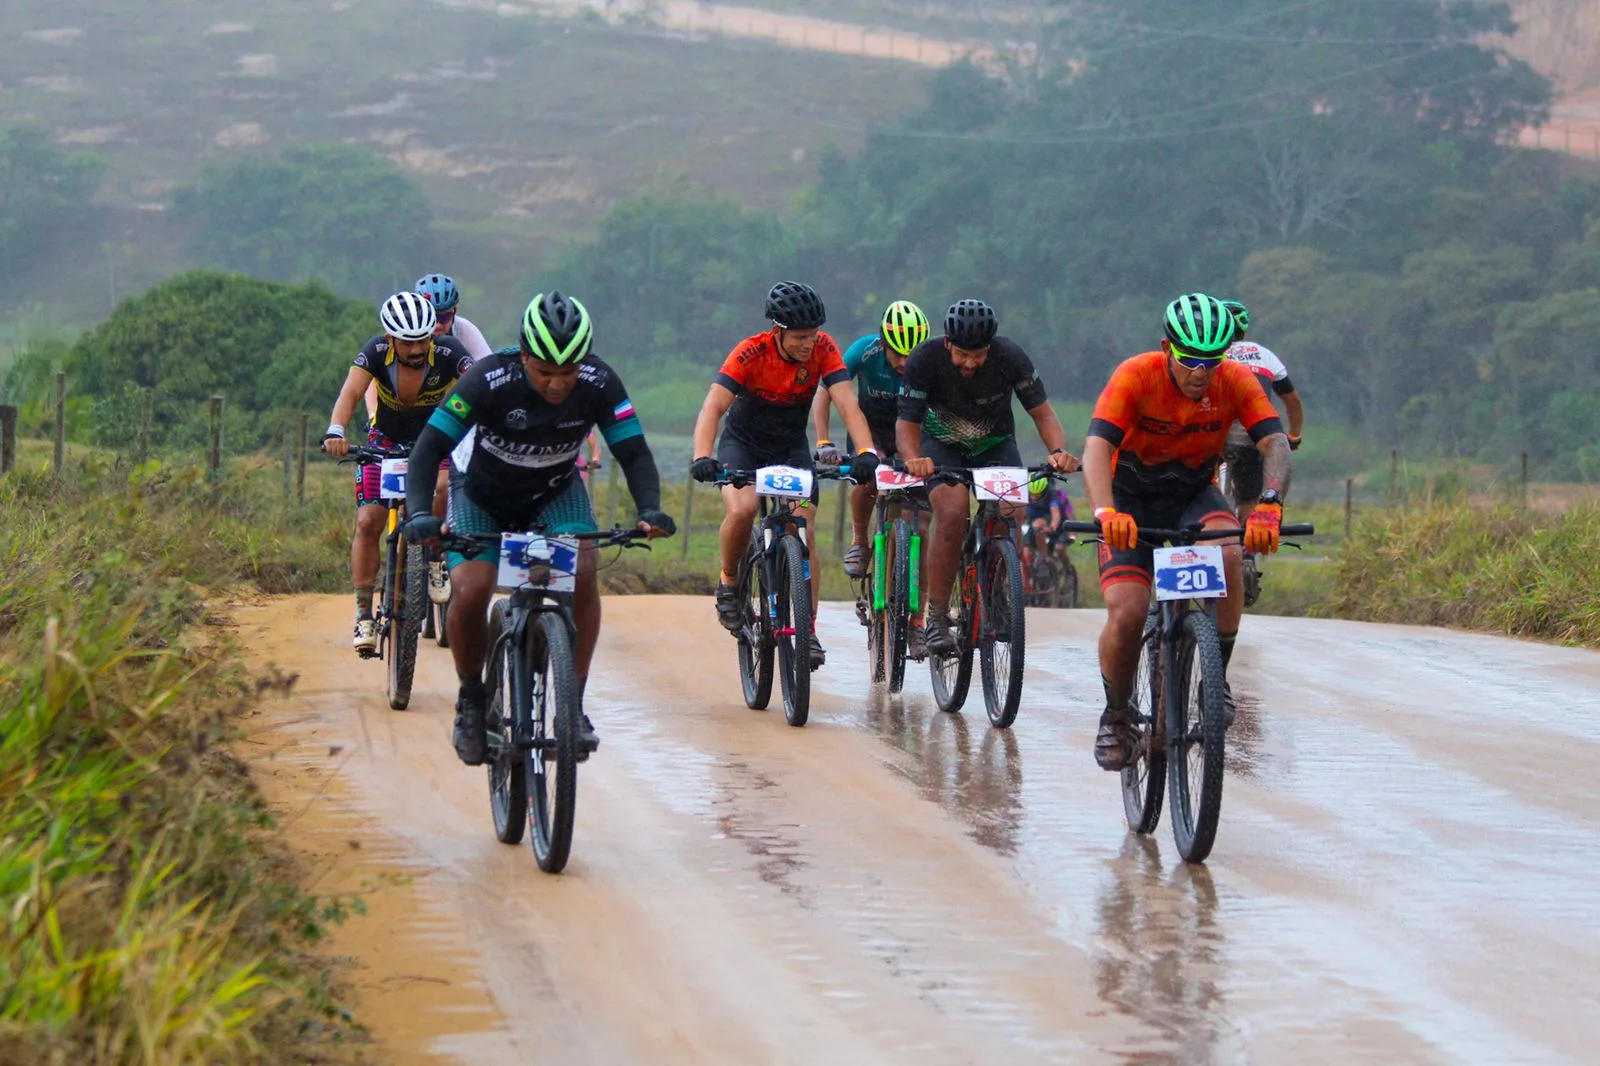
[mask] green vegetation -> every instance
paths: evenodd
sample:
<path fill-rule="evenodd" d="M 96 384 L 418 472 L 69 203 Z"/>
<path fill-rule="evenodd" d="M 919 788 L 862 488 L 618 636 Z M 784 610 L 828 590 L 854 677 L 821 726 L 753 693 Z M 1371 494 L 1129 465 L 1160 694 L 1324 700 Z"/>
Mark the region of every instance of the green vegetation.
<path fill-rule="evenodd" d="M 1338 617 L 1383 622 L 1444 625 L 1595 646 L 1600 642 L 1600 576 L 1593 564 L 1594 545 L 1600 542 L 1600 510 L 1590 504 L 1551 517 L 1504 505 L 1487 509 L 1457 502 L 1441 501 L 1367 516 L 1359 525 L 1338 566 L 1336 592 L 1328 609 Z"/>
<path fill-rule="evenodd" d="M 418 185 L 392 163 L 359 146 L 312 143 L 292 146 L 275 158 L 237 157 L 206 165 L 196 185 L 178 190 L 173 202 L 176 221 L 194 223 L 190 246 L 199 264 L 280 282 L 320 281 L 337 291 L 380 299 L 412 283 L 414 270 L 402 280 L 396 276 L 396 263 L 421 262 L 430 248 L 430 208 Z"/>
<path fill-rule="evenodd" d="M 105 160 L 91 153 L 66 151 L 53 144 L 48 129 L 36 123 L 12 122 L 0 126 L 0 247 L 6 250 L 0 261 L 0 283 L 18 284 L 25 261 L 50 239 L 53 229 L 70 216 L 85 210 L 98 187 L 106 167 Z"/>
<path fill-rule="evenodd" d="M 249 777 L 223 747 L 241 710 L 290 679 L 248 676 L 236 646 L 214 627 L 200 584 L 216 591 L 262 570 L 269 542 L 307 539 L 237 482 L 212 487 L 196 475 L 151 465 L 129 473 L 101 463 L 75 470 L 64 487 L 26 469 L 0 482 L 0 512 L 7 516 L 0 578 L 0 936 L 0 1060 L 9 1064 L 320 1061 L 330 1042 L 352 1036 L 329 995 L 327 966 L 305 953 L 353 901 L 305 896 Z M 307 557 L 330 556 L 328 545 L 307 545 Z M 267 587 L 304 587 L 300 579 L 262 582 Z"/>

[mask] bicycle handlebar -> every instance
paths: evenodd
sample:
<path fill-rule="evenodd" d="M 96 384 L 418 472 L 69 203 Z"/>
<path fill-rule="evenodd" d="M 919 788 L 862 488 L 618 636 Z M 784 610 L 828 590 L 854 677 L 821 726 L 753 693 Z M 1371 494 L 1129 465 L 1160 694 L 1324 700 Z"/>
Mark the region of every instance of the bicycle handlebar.
<path fill-rule="evenodd" d="M 972 485 L 972 468 L 956 466 L 935 466 L 934 473 L 923 478 L 923 482 L 940 482 L 948 484 Z M 1025 468 L 1030 481 L 1042 477 L 1047 477 L 1053 480 L 1066 481 L 1071 475 L 1056 470 L 1048 464 L 1039 464 Z M 900 472 L 906 472 L 904 461 L 896 457 L 891 464 L 893 469 Z"/>
<path fill-rule="evenodd" d="M 1180 529 L 1167 529 L 1151 527 L 1140 527 L 1138 531 L 1140 541 L 1184 543 L 1191 544 L 1202 541 L 1242 538 L 1246 531 L 1240 527 L 1205 529 L 1196 528 Z M 1066 531 L 1099 535 L 1101 531 L 1099 520 L 1062 522 L 1060 528 Z M 1280 526 L 1280 537 L 1309 536 L 1316 534 L 1312 523 L 1297 523 Z"/>
<path fill-rule="evenodd" d="M 724 468 L 714 484 L 718 486 L 741 488 L 755 484 L 758 471 Z M 844 464 L 838 467 L 820 466 L 813 469 L 813 476 L 818 480 L 837 480 L 854 482 L 854 478 L 850 476 L 851 464 Z"/>
<path fill-rule="evenodd" d="M 399 459 L 408 458 L 410 446 L 398 445 L 392 450 L 377 448 L 367 445 L 356 444 L 350 445 L 347 454 L 337 460 L 341 464 L 353 462 L 373 463 L 389 459 Z"/>
<path fill-rule="evenodd" d="M 606 531 L 581 532 L 562 534 L 548 534 L 539 528 L 526 531 L 542 536 L 556 536 L 597 543 L 598 547 L 620 546 L 626 548 L 637 548 L 649 551 L 651 547 L 646 543 L 635 543 L 648 539 L 647 534 L 635 528 L 625 528 L 618 526 Z M 438 542 L 442 550 L 453 551 L 463 554 L 474 554 L 486 547 L 499 547 L 502 534 L 468 534 L 446 531 L 440 535 Z"/>

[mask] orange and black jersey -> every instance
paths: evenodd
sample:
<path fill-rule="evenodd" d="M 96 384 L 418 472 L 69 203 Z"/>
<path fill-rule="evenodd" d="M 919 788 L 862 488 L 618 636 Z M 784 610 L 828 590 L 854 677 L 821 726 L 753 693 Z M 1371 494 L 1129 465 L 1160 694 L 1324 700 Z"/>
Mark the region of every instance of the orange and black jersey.
<path fill-rule="evenodd" d="M 1115 370 L 1095 405 L 1088 435 L 1104 438 L 1116 448 L 1114 490 L 1138 496 L 1154 491 L 1165 493 L 1191 488 L 1198 491 L 1212 480 L 1232 422 L 1239 421 L 1256 442 L 1283 430 L 1280 418 L 1250 370 L 1228 359 L 1218 368 L 1207 393 L 1198 402 L 1185 396 L 1172 378 L 1166 354 L 1158 350 L 1127 359 Z"/>
<path fill-rule="evenodd" d="M 714 380 L 736 394 L 727 416 L 726 433 L 758 448 L 781 449 L 806 440 L 807 414 L 818 387 L 828 387 L 849 380 L 849 374 L 835 341 L 825 332 L 819 331 L 810 358 L 804 363 L 790 362 L 778 352 L 775 332 L 769 330 L 743 340 L 729 355 Z"/>

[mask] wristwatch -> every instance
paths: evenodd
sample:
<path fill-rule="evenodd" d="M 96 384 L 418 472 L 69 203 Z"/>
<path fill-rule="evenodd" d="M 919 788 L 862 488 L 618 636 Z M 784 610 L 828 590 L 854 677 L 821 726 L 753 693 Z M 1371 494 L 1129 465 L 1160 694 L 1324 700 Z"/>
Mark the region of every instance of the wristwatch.
<path fill-rule="evenodd" d="M 1051 449 L 1049 453 L 1050 455 L 1061 454 L 1065 454 L 1067 451 L 1067 449 L 1059 447 Z"/>
<path fill-rule="evenodd" d="M 1275 505 L 1282 506 L 1282 498 L 1280 492 L 1274 489 L 1266 489 L 1259 497 L 1258 502 L 1263 505 Z"/>

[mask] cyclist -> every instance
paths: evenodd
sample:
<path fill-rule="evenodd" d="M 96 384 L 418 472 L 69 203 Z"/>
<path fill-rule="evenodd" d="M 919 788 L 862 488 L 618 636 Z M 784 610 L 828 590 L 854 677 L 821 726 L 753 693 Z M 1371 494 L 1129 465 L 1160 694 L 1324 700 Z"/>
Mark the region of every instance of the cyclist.
<path fill-rule="evenodd" d="M 435 313 L 434 335 L 451 335 L 473 362 L 490 355 L 491 349 L 481 331 L 473 323 L 458 315 L 459 290 L 451 276 L 438 273 L 429 273 L 417 279 L 412 291 L 422 295 L 433 305 Z M 429 573 L 428 594 L 431 601 L 439 605 L 449 600 L 449 586 L 442 561 L 430 550 L 428 566 Z M 374 416 L 378 408 L 376 385 L 371 385 L 367 391 L 365 401 L 369 416 Z"/>
<path fill-rule="evenodd" d="M 417 473 L 435 470 L 471 429 L 476 429 L 469 469 L 450 471 L 449 528 L 461 534 L 492 534 L 540 526 L 549 534 L 595 531 L 596 524 L 588 496 L 576 474 L 576 458 L 590 429 L 598 425 L 625 474 L 638 511 L 637 527 L 652 538 L 675 533 L 675 521 L 660 510 L 660 475 L 627 392 L 616 372 L 591 353 L 593 328 L 583 304 L 554 291 L 534 296 L 523 315 L 519 347 L 500 350 L 474 365 L 430 418 L 412 453 L 406 534 L 421 543 L 436 541 L 443 523 L 427 510 L 427 497 Z M 454 607 L 449 614 L 450 645 L 459 681 L 453 740 L 458 757 L 468 765 L 481 765 L 486 754 L 484 666 L 487 648 L 487 608 L 495 590 L 499 550 L 496 544 L 467 558 L 448 552 Z M 580 548 L 572 611 L 577 630 L 575 666 L 581 702 L 600 628 L 601 614 L 594 545 Z M 580 759 L 599 744 L 590 719 L 583 715 Z"/>
<path fill-rule="evenodd" d="M 423 296 L 410 291 L 394 294 L 381 305 L 379 317 L 384 333 L 370 339 L 356 356 L 332 412 L 330 424 L 322 442 L 323 451 L 335 456 L 347 455 L 346 427 L 354 412 L 356 402 L 371 388 L 376 394 L 376 404 L 367 435 L 369 446 L 386 449 L 414 443 L 437 404 L 473 361 L 452 337 L 435 335 L 436 316 L 432 305 Z M 367 658 L 377 651 L 372 601 L 379 564 L 379 541 L 386 526 L 387 512 L 380 495 L 380 466 L 371 462 L 358 465 L 354 479 L 357 515 L 351 550 L 352 574 L 356 600 L 356 619 L 353 644 L 357 652 Z M 439 506 L 443 507 L 444 478 L 412 479 L 423 493 L 433 490 Z"/>
<path fill-rule="evenodd" d="M 879 331 L 858 338 L 844 353 L 843 362 L 850 376 L 857 381 L 857 401 L 872 433 L 872 445 L 883 461 L 895 457 L 895 427 L 902 376 L 909 353 L 927 338 L 931 327 L 920 307 L 908 301 L 895 301 L 884 311 Z M 853 541 L 843 557 L 844 568 L 849 578 L 858 579 L 866 574 L 868 524 L 877 495 L 876 481 L 864 481 L 856 485 L 849 496 Z M 826 465 L 840 465 L 846 458 L 829 440 L 831 401 L 830 390 L 818 389 L 812 408 L 818 458 Z M 909 653 L 914 659 L 923 657 L 920 606 L 909 624 Z M 923 512 L 924 527 L 931 516 Z"/>
<path fill-rule="evenodd" d="M 805 416 L 819 387 L 828 390 L 853 440 L 861 443 L 851 472 L 858 482 L 870 479 L 878 461 L 871 447 L 871 432 L 849 386 L 849 374 L 832 337 L 820 329 L 826 318 L 824 303 L 810 285 L 780 281 L 769 290 L 764 311 L 772 327 L 740 342 L 727 357 L 711 386 L 695 424 L 692 475 L 698 482 L 716 482 L 724 469 L 754 469 L 772 464 L 811 469 L 814 461 L 806 439 Z M 715 599 L 720 623 L 736 634 L 743 617 L 737 588 L 739 564 L 745 555 L 758 505 L 754 487 L 723 487 L 725 515 L 720 531 L 721 576 Z M 812 669 L 824 664 L 826 654 L 814 632 L 811 647 Z M 820 586 L 812 579 L 813 618 Z M 718 442 L 717 433 L 725 413 L 728 419 Z M 816 504 L 817 490 L 814 483 L 811 504 Z"/>
<path fill-rule="evenodd" d="M 1026 511 L 1025 552 L 1029 545 L 1042 546 L 1070 566 L 1065 546 L 1071 543 L 1071 536 L 1061 532 L 1061 523 L 1074 517 L 1073 505 L 1067 493 L 1045 478 L 1036 478 L 1029 482 L 1030 496 Z"/>
<path fill-rule="evenodd" d="M 1014 394 L 1030 417 L 1049 452 L 1049 466 L 1065 474 L 1079 468 L 1078 460 L 1067 450 L 1065 432 L 1027 353 L 1017 343 L 998 335 L 998 320 L 992 308 L 981 300 L 963 299 L 949 306 L 944 319 L 944 336 L 922 342 L 908 358 L 897 420 L 897 450 L 908 472 L 926 478 L 937 467 L 1022 466 L 1010 402 Z M 966 485 L 942 485 L 931 489 L 930 498 L 935 520 L 932 548 L 927 552 L 924 639 L 929 654 L 952 655 L 958 646 L 949 619 L 949 599 L 968 522 L 970 495 Z M 1014 517 L 1017 507 L 1006 504 L 1005 513 Z"/>
<path fill-rule="evenodd" d="M 1281 398 L 1288 417 L 1287 439 L 1291 450 L 1299 448 L 1304 417 L 1303 404 L 1289 377 L 1286 367 L 1270 349 L 1245 339 L 1250 322 L 1249 312 L 1241 302 L 1225 299 L 1222 304 L 1232 314 L 1236 328 L 1235 340 L 1228 350 L 1228 358 L 1245 366 L 1253 372 L 1264 390 Z M 1233 502 L 1240 521 L 1247 521 L 1262 490 L 1262 463 L 1259 453 L 1242 427 L 1236 424 L 1231 428 L 1223 459 L 1228 463 Z M 1253 553 L 1245 552 L 1245 607 L 1252 606 L 1259 592 L 1259 587 L 1253 576 L 1255 563 Z"/>
<path fill-rule="evenodd" d="M 1098 648 L 1106 701 L 1095 745 L 1096 762 L 1105 770 L 1121 770 L 1131 759 L 1127 706 L 1140 649 L 1140 635 L 1150 601 L 1153 563 L 1152 549 L 1138 543 L 1138 527 L 1180 528 L 1193 523 L 1209 528 L 1234 528 L 1238 521 L 1213 479 L 1232 422 L 1242 423 L 1262 455 L 1266 490 L 1246 526 L 1245 547 L 1258 552 L 1276 552 L 1290 470 L 1289 445 L 1276 412 L 1248 369 L 1225 358 L 1236 331 L 1234 319 L 1218 300 L 1203 294 L 1189 294 L 1174 301 L 1165 308 L 1161 349 L 1132 357 L 1115 369 L 1094 408 L 1084 455 L 1085 486 L 1101 528 L 1100 577 L 1108 614 Z M 1217 601 L 1217 621 L 1225 668 L 1231 657 L 1242 614 L 1240 545 L 1224 545 L 1227 596 Z M 1234 712 L 1231 692 L 1225 686 L 1224 701 L 1230 723 Z"/>

